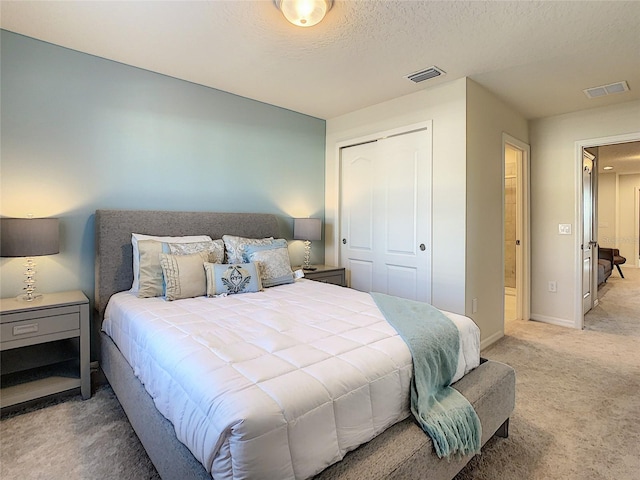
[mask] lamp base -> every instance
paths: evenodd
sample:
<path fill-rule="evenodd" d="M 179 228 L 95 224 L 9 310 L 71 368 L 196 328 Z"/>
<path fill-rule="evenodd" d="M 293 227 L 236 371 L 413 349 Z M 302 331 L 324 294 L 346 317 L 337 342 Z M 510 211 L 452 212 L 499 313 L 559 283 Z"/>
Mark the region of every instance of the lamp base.
<path fill-rule="evenodd" d="M 41 300 L 42 300 L 44 296 L 43 294 L 35 294 L 37 295 L 29 294 L 21 294 L 16 297 L 17 301 L 30 302 Z"/>
<path fill-rule="evenodd" d="M 304 266 L 302 267 L 304 271 L 316 271 L 317 269 L 318 268 L 310 265 L 308 266 Z"/>

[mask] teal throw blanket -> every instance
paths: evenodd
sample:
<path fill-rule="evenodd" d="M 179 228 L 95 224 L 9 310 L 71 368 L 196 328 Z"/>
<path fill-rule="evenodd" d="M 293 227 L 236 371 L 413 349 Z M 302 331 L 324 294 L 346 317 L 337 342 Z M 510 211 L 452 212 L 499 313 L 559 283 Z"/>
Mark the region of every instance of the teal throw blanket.
<path fill-rule="evenodd" d="M 411 411 L 423 429 L 432 439 L 437 455 L 443 457 L 461 456 L 480 452 L 481 425 L 477 414 L 467 399 L 450 385 L 457 367 L 459 351 L 459 332 L 454 323 L 436 308 L 428 304 L 372 292 L 371 295 L 386 319 L 400 335 L 408 346 L 413 359 L 414 372 L 411 384 Z"/>

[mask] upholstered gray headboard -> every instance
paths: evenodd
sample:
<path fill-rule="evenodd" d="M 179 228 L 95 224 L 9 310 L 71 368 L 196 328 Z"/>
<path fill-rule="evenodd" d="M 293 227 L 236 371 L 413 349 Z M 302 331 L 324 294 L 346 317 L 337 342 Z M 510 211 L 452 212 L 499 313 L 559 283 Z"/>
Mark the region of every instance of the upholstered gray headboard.
<path fill-rule="evenodd" d="M 108 300 L 115 293 L 130 289 L 133 281 L 133 267 L 131 233 L 137 233 L 161 236 L 208 235 L 215 239 L 221 238 L 225 234 L 257 238 L 270 236 L 281 237 L 277 216 L 270 214 L 247 213 L 182 212 L 170 211 L 120 210 L 97 210 L 95 215 L 96 241 L 95 272 L 95 308 L 101 320 Z"/>

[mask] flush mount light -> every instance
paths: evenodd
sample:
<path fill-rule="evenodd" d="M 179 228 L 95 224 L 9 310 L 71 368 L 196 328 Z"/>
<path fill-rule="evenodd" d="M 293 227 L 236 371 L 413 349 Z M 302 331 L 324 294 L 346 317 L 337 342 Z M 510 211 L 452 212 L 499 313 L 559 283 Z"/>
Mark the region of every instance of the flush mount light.
<path fill-rule="evenodd" d="M 315 25 L 322 21 L 326 14 L 333 7 L 333 0 L 274 0 L 275 5 L 289 22 L 297 26 L 304 27 L 310 27 Z"/>
<path fill-rule="evenodd" d="M 604 165 L 603 170 L 611 170 L 615 167 L 611 166 L 605 166 Z"/>

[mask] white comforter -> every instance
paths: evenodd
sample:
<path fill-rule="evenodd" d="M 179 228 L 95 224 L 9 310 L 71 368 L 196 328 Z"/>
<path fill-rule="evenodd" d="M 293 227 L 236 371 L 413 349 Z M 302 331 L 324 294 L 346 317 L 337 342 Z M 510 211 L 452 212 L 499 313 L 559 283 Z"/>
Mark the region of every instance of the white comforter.
<path fill-rule="evenodd" d="M 285 479 L 310 477 L 343 458 L 345 454 L 409 415 L 409 385 L 412 373 L 412 360 L 407 346 L 378 310 L 370 295 L 354 290 L 302 279 L 293 284 L 271 288 L 259 293 L 234 295 L 223 298 L 199 298 L 169 302 L 160 298 L 140 299 L 127 291 L 114 295 L 107 306 L 103 329 L 115 342 L 153 399 L 159 411 L 174 424 L 177 436 L 216 479 L 243 478 Z M 457 326 L 462 337 L 456 380 L 479 364 L 479 329 L 469 318 L 445 312 Z"/>

